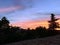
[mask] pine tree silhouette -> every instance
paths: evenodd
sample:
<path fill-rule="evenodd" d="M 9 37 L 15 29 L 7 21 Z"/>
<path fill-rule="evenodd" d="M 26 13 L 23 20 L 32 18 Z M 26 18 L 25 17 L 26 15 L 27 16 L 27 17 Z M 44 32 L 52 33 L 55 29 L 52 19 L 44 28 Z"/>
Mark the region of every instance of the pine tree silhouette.
<path fill-rule="evenodd" d="M 1 27 L 4 28 L 10 27 L 9 26 L 9 22 L 6 17 L 3 17 L 0 22 L 1 23 Z"/>
<path fill-rule="evenodd" d="M 58 18 L 56 19 L 54 14 L 51 14 L 51 20 L 47 22 L 51 23 L 49 25 L 49 29 L 51 30 L 55 30 L 55 28 L 59 28 L 59 23 L 55 21 L 60 20 Z"/>

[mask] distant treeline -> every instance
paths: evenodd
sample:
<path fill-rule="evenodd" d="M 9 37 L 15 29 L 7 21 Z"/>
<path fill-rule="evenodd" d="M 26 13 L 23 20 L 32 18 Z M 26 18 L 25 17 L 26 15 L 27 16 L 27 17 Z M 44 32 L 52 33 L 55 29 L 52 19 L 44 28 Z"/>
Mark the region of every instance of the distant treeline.
<path fill-rule="evenodd" d="M 10 23 L 6 18 L 7 17 L 3 17 L 0 21 L 0 44 L 10 43 L 24 40 L 32 39 L 36 38 L 40 38 L 54 35 L 59 34 L 60 32 L 55 30 L 46 29 L 45 27 L 40 27 L 42 26 L 37 27 L 34 29 L 29 29 L 31 28 L 25 29 L 24 29 L 17 27 L 9 26 L 9 22 Z"/>

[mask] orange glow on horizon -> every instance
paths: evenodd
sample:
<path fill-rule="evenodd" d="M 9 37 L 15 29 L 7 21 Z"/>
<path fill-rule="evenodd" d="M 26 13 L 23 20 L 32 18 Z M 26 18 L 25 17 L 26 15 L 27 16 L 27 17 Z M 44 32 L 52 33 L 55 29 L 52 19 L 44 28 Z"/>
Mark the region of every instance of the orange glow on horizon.
<path fill-rule="evenodd" d="M 39 26 L 45 27 L 48 28 L 48 23 L 49 25 L 48 21 L 28 21 L 26 22 L 18 22 L 12 23 L 12 26 L 17 26 L 25 29 L 30 28 L 30 29 L 34 29 Z M 58 22 L 60 22 L 60 20 L 56 21 Z M 59 30 L 59 28 L 56 29 Z M 60 24 L 60 23 L 59 23 L 59 24 Z"/>
<path fill-rule="evenodd" d="M 16 26 L 27 29 L 27 28 L 34 29 L 39 26 L 45 27 L 48 28 L 48 22 L 46 21 L 28 21 L 26 22 L 20 22 L 12 23 L 12 26 Z"/>

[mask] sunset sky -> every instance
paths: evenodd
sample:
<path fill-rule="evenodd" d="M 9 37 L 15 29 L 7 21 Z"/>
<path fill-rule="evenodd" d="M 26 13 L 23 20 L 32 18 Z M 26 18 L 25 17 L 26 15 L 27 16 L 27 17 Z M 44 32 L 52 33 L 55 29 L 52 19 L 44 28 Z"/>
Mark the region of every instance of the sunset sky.
<path fill-rule="evenodd" d="M 50 20 L 50 14 L 52 13 L 56 14 L 56 18 L 60 18 L 60 0 L 0 0 L 0 20 L 3 16 L 8 17 L 6 18 L 10 21 L 10 25 L 17 26 L 24 28 L 34 28 L 38 26 L 43 26 L 48 27 L 48 22 L 46 21 Z"/>

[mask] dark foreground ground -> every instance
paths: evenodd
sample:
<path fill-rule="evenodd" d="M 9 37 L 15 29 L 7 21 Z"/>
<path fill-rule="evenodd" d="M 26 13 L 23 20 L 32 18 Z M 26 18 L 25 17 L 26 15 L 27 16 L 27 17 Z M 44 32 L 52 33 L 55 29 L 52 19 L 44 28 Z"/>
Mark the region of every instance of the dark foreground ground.
<path fill-rule="evenodd" d="M 60 35 L 56 35 L 56 36 L 47 37 L 43 38 L 39 38 L 30 40 L 22 41 L 9 44 L 4 44 L 7 45 L 60 45 Z"/>

